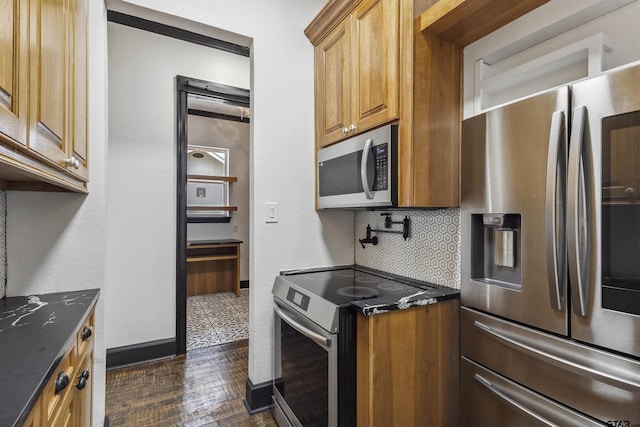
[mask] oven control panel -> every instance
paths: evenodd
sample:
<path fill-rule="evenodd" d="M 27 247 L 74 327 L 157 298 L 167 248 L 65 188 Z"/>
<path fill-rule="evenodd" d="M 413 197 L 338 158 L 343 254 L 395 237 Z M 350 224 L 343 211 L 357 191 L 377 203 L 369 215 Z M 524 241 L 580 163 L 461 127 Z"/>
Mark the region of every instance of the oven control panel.
<path fill-rule="evenodd" d="M 287 294 L 287 300 L 299 307 L 304 311 L 307 311 L 309 303 L 309 296 L 305 295 L 302 293 L 290 287 Z"/>

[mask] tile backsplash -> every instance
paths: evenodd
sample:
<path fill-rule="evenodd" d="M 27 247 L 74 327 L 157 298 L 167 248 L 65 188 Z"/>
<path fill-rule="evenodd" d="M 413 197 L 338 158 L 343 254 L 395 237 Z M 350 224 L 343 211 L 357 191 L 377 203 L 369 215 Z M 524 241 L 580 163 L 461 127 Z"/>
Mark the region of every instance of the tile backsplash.
<path fill-rule="evenodd" d="M 7 206 L 7 196 L 6 191 L 0 191 L 0 299 L 4 298 L 6 294 L 7 263 L 6 242 L 6 228 Z"/>
<path fill-rule="evenodd" d="M 368 224 L 374 229 L 384 229 L 384 219 L 381 215 L 382 211 L 357 211 L 355 215 L 355 260 L 356 264 L 403 276 L 459 289 L 461 280 L 460 263 L 461 252 L 460 239 L 460 209 L 450 208 L 446 209 L 419 211 L 389 211 L 393 221 L 401 221 L 406 215 L 411 219 L 410 232 L 406 242 L 400 234 L 371 233 L 379 238 L 378 245 L 366 244 L 364 250 L 358 240 L 366 237 L 366 228 Z M 402 224 L 393 224 L 390 230 L 402 230 Z"/>

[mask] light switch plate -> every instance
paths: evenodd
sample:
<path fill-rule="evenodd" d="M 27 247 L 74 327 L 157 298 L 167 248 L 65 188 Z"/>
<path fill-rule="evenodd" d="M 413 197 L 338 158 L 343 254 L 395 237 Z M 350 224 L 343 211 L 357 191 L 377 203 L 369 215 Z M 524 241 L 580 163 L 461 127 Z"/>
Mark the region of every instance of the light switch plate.
<path fill-rule="evenodd" d="M 265 211 L 265 222 L 268 223 L 277 223 L 278 221 L 278 205 L 280 205 L 276 202 L 266 202 Z"/>

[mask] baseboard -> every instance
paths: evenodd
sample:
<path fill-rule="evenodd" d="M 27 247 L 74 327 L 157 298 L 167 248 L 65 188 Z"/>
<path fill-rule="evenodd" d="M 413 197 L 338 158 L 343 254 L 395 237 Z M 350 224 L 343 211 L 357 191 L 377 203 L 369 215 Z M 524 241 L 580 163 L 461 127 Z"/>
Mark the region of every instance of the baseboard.
<path fill-rule="evenodd" d="M 253 384 L 249 378 L 246 379 L 246 394 L 243 402 L 248 413 L 252 415 L 259 412 L 270 409 L 272 406 L 272 382 L 269 381 L 258 384 Z"/>
<path fill-rule="evenodd" d="M 141 363 L 173 356 L 176 354 L 176 341 L 174 337 L 169 339 L 159 340 L 125 346 L 109 349 L 106 352 L 106 369 L 118 368 Z"/>
<path fill-rule="evenodd" d="M 241 281 L 240 282 L 240 289 L 249 288 L 249 280 L 243 280 Z"/>

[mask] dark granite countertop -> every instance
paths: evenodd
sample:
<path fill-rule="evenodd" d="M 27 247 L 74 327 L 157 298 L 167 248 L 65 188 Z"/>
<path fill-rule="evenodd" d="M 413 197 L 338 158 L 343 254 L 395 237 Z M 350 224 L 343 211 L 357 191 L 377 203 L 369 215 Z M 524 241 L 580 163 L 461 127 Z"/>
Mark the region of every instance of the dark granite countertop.
<path fill-rule="evenodd" d="M 235 239 L 211 239 L 207 240 L 191 240 L 187 241 L 187 246 L 200 245 L 222 244 L 239 243 L 243 243 L 243 241 Z"/>
<path fill-rule="evenodd" d="M 350 306 L 360 313 L 366 316 L 389 312 L 390 311 L 431 304 L 450 299 L 457 299 L 460 295 L 460 290 L 431 283 L 408 278 L 360 266 L 356 266 L 357 269 L 390 279 L 409 286 L 404 289 L 396 291 L 393 295 L 388 295 L 360 300 L 352 301 Z"/>
<path fill-rule="evenodd" d="M 53 374 L 64 353 L 75 337 L 75 333 L 87 316 L 97 300 L 99 293 L 98 289 L 6 298 L 0 300 L 0 426 L 20 426 L 29 414 L 46 384 Z"/>

